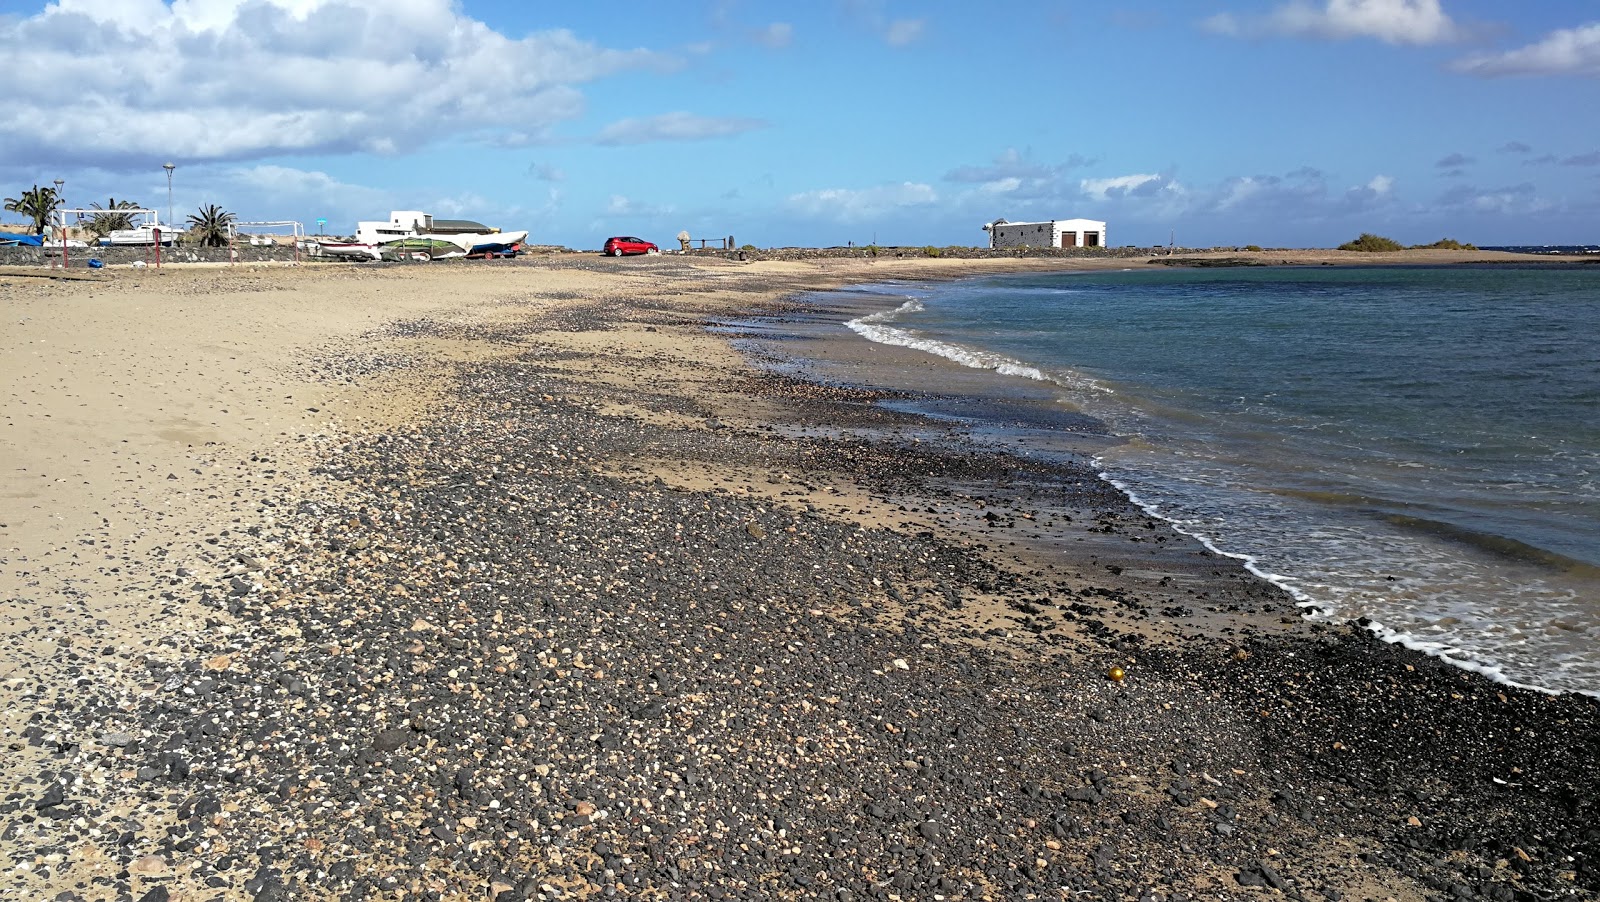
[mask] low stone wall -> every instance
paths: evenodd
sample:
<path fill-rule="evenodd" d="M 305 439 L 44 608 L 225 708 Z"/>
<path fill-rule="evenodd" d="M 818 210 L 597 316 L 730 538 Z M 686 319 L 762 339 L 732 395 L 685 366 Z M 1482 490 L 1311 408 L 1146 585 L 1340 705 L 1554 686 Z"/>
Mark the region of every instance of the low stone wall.
<path fill-rule="evenodd" d="M 697 249 L 686 252 L 685 256 L 731 260 L 794 260 L 940 257 L 959 259 L 1022 258 L 1118 258 L 1139 259 L 1168 254 L 1168 248 L 1000 248 L 950 246 L 938 248 L 912 247 L 854 247 L 807 248 L 797 247 L 749 249 L 743 250 Z M 101 259 L 108 266 L 125 265 L 150 258 L 149 248 L 133 247 L 69 249 L 68 254 L 71 267 L 84 266 L 89 258 Z M 162 249 L 162 263 L 229 262 L 228 248 L 183 247 Z M 246 246 L 235 247 L 237 263 L 288 262 L 295 260 L 294 248 L 285 246 Z M 39 248 L 0 248 L 0 265 L 46 265 L 60 261 L 60 251 L 41 252 Z M 309 258 L 302 255 L 302 260 L 336 262 L 334 258 Z"/>
<path fill-rule="evenodd" d="M 128 265 L 136 261 L 153 259 L 152 247 L 91 247 L 66 249 L 70 267 L 85 266 L 89 259 L 98 259 L 108 266 Z M 186 246 L 172 248 L 161 248 L 162 263 L 216 262 L 223 263 L 229 262 L 229 249 Z M 296 259 L 294 247 L 280 245 L 258 246 L 243 245 L 234 247 L 236 263 L 291 262 Z M 41 265 L 58 264 L 61 258 L 60 249 L 44 250 L 37 248 L 14 247 L 0 249 L 0 265 Z"/>
<path fill-rule="evenodd" d="M 1131 247 L 1117 248 L 999 248 L 951 246 L 936 248 L 914 247 L 879 247 L 875 250 L 865 247 L 839 248 L 771 248 L 728 251 L 720 250 L 690 250 L 688 256 L 752 260 L 798 260 L 856 258 L 913 258 L 932 257 L 964 259 L 1019 258 L 1144 258 L 1168 252 L 1166 248 Z"/>

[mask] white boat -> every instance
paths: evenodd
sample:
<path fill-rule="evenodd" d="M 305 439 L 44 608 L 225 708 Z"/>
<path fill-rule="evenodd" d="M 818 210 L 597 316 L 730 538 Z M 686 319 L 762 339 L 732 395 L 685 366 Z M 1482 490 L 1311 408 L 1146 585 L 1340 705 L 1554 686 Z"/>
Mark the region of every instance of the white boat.
<path fill-rule="evenodd" d="M 435 219 L 432 215 L 419 211 L 392 211 L 389 221 L 369 221 L 357 222 L 356 243 L 377 247 L 411 239 L 428 239 L 436 241 L 447 241 L 460 246 L 467 256 L 514 254 L 527 237 L 528 231 L 507 232 L 472 221 Z M 434 259 L 440 259 L 443 255 L 434 254 Z"/>
<path fill-rule="evenodd" d="M 362 260 L 381 260 L 382 256 L 378 246 L 359 242 L 324 240 L 317 240 L 311 244 L 316 248 L 316 254 L 340 258 Z"/>
<path fill-rule="evenodd" d="M 526 241 L 528 231 L 520 231 L 482 235 L 460 235 L 455 237 L 467 239 L 467 256 L 513 253 Z"/>
<path fill-rule="evenodd" d="M 99 241 L 102 246 L 150 246 L 157 243 L 156 235 L 159 231 L 159 243 L 164 246 L 170 246 L 182 237 L 183 230 L 152 224 L 148 224 L 129 229 L 114 230 Z"/>

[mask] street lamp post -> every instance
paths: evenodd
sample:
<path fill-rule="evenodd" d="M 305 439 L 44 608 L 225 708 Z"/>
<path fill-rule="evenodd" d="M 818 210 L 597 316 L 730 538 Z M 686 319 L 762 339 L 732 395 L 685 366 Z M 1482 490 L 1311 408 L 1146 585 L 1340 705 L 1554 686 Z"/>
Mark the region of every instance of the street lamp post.
<path fill-rule="evenodd" d="M 169 218 L 169 228 L 172 228 L 174 224 L 172 181 L 175 164 L 171 162 L 163 163 L 163 169 L 166 171 L 168 184 Z"/>
<path fill-rule="evenodd" d="M 62 256 L 62 267 L 66 270 L 68 263 L 66 237 L 66 224 L 65 213 L 59 215 L 60 229 L 55 237 L 61 242 Z M 65 180 L 58 178 L 53 181 L 56 188 L 56 200 L 59 207 L 65 210 L 64 193 Z"/>

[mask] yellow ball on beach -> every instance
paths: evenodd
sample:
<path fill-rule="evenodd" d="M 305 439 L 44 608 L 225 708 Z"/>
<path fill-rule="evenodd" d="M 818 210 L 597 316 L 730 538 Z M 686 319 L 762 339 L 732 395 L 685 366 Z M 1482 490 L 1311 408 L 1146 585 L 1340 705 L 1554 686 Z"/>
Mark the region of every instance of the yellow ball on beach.
<path fill-rule="evenodd" d="M 1119 682 L 1123 681 L 1126 675 L 1124 669 L 1118 666 L 1113 666 L 1108 672 L 1109 679 Z"/>

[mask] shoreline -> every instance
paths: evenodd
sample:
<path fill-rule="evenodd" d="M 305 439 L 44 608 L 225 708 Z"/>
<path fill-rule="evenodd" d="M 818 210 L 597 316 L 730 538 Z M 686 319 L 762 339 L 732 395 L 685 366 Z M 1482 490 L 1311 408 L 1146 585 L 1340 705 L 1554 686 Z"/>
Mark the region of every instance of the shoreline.
<path fill-rule="evenodd" d="M 853 288 L 860 303 L 842 306 L 817 322 L 797 321 L 791 328 L 804 341 L 789 341 L 780 336 L 766 339 L 774 355 L 781 358 L 787 350 L 803 356 L 818 348 L 825 360 L 780 362 L 777 366 L 863 388 L 881 384 L 901 391 L 913 385 L 960 396 L 959 407 L 940 397 L 888 402 L 924 413 L 957 408 L 975 432 L 999 435 L 1002 445 L 1035 453 L 1042 448 L 1099 459 L 1104 444 L 1084 441 L 1084 428 L 1067 416 L 1054 416 L 1055 422 L 1010 426 L 1023 402 L 1054 409 L 1073 391 L 1057 369 L 1046 376 L 1032 360 L 1004 356 L 962 337 L 918 331 L 918 314 L 928 291 L 938 296 L 937 282 L 906 282 L 901 289 L 892 284 L 866 284 Z M 1491 657 L 1479 658 L 1452 649 L 1449 638 L 1431 638 L 1380 622 L 1382 614 L 1369 610 L 1338 617 L 1327 601 L 1298 591 L 1293 568 L 1280 573 L 1247 552 L 1230 550 L 1213 536 L 1190 531 L 1162 511 L 1161 501 L 1135 497 L 1136 488 L 1104 473 L 1100 473 L 1143 510 L 1220 556 L 1238 560 L 1260 578 L 1283 588 L 1310 614 L 1322 613 L 1335 622 L 1360 621 L 1374 636 L 1482 675 L 1500 684 L 1550 694 L 1569 692 L 1600 698 L 1600 690 L 1573 687 L 1571 680 L 1543 686 L 1535 682 L 1539 671 L 1524 660 L 1520 672 Z M 924 361 L 913 378 L 902 375 L 914 365 L 875 366 L 865 351 L 836 350 L 833 336 L 846 337 L 845 327 L 883 354 L 898 359 L 908 352 Z M 977 282 L 997 288 L 1005 283 L 997 279 Z M 1090 424 L 1090 431 L 1104 431 L 1104 424 Z M 758 334 L 750 340 L 759 345 L 764 338 Z M 904 323 L 898 313 L 911 310 Z"/>
<path fill-rule="evenodd" d="M 806 896 L 1002 898 L 1049 889 L 1210 899 L 1279 886 L 1293 892 L 1429 898 L 1455 881 L 1518 898 L 1597 886 L 1592 839 L 1559 831 L 1594 814 L 1595 705 L 1511 691 L 1343 629 L 1299 625 L 1273 636 L 1237 616 L 1252 606 L 1269 623 L 1282 596 L 1197 548 L 1163 550 L 1148 570 L 1118 563 L 1178 542 L 1086 470 L 939 444 L 939 423 L 869 403 L 882 395 L 755 371 L 704 325 L 749 308 L 785 316 L 793 291 L 913 267 L 693 266 L 668 258 L 638 266 L 510 267 L 456 290 L 491 306 L 429 305 L 324 363 L 350 402 L 433 382 L 417 403 L 310 442 L 292 486 L 253 487 L 265 505 L 216 544 L 219 567 L 164 569 L 164 591 L 201 612 L 184 642 L 104 655 L 131 683 L 116 701 L 64 696 L 101 641 L 59 646 L 63 684 L 40 668 L 6 700 L 43 718 L 16 732 L 37 771 L 8 773 L 6 861 L 31 864 L 4 879 L 82 893 L 167 887 L 196 897 L 553 898 L 558 894 Z M 1049 512 L 1068 513 L 1094 552 L 1051 562 L 1008 544 Z M 1215 633 L 1160 635 L 1160 593 L 1214 611 Z M 228 449 L 262 457 L 249 432 Z M 421 275 L 423 292 L 462 274 Z M 376 276 L 385 292 L 416 273 Z"/>

